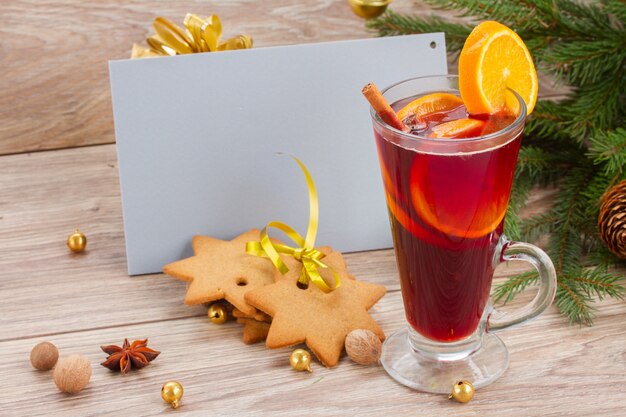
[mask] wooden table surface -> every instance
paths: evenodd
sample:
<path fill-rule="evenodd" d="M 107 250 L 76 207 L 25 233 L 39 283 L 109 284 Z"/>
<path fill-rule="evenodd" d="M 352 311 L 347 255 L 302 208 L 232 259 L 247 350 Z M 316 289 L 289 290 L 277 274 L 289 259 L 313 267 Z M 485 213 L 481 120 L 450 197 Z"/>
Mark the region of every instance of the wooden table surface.
<path fill-rule="evenodd" d="M 395 383 L 380 367 L 360 367 L 344 356 L 337 367 L 328 370 L 315 361 L 312 374 L 294 372 L 287 363 L 291 349 L 268 350 L 261 344 L 250 346 L 241 343 L 241 327 L 232 321 L 220 327 L 209 322 L 204 306 L 184 306 L 185 284 L 160 274 L 131 277 L 127 276 L 119 184 L 105 59 L 125 57 L 132 42 L 147 36 L 153 16 L 160 14 L 180 20 L 186 11 L 221 14 L 227 33 L 252 33 L 258 46 L 372 37 L 342 1 L 297 2 L 292 0 L 195 2 L 119 1 L 51 1 L 35 7 L 35 2 L 20 0 L 0 4 L 1 56 L 4 71 L 0 107 L 0 213 L 0 416 L 182 415 L 335 416 L 427 415 L 500 416 L 624 415 L 626 376 L 626 303 L 611 300 L 599 303 L 595 327 L 572 327 L 553 307 L 534 321 L 500 333 L 512 356 L 509 369 L 496 383 L 478 391 L 473 402 L 463 405 L 450 402 L 446 396 L 420 393 Z M 384 284 L 389 292 L 370 312 L 388 335 L 405 325 L 396 267 L 392 250 L 345 254 L 350 272 L 362 280 Z M 32 346 L 47 339 L 58 346 L 62 356 L 78 353 L 88 356 L 94 371 L 88 388 L 75 396 L 58 393 L 50 372 L 34 371 L 28 360 Z M 125 339 L 149 338 L 151 346 L 163 353 L 145 369 L 122 376 L 100 366 L 106 355 L 98 347 L 105 344 L 119 344 Z M 160 399 L 160 386 L 173 378 L 185 386 L 183 406 L 174 412 Z M 77 226 L 89 236 L 88 252 L 72 255 L 65 245 L 66 236 Z M 540 210 L 549 202 L 550 192 L 535 191 L 528 210 Z M 395 10 L 429 12 L 409 1 L 395 0 Z M 497 269 L 496 282 L 521 270 L 513 263 Z M 522 302 L 532 295 L 531 290 L 517 301 Z M 37 53 L 35 46 L 51 54 Z"/>

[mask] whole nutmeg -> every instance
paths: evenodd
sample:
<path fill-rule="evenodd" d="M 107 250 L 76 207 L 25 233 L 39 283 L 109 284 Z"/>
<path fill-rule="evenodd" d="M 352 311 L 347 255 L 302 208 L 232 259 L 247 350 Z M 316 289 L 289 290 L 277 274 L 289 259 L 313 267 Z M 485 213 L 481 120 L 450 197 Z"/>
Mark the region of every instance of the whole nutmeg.
<path fill-rule="evenodd" d="M 33 347 L 30 354 L 30 360 L 33 367 L 39 370 L 45 371 L 49 370 L 53 368 L 57 362 L 59 355 L 57 347 L 53 344 L 49 342 L 41 342 Z"/>
<path fill-rule="evenodd" d="M 88 358 L 82 355 L 72 355 L 61 359 L 55 368 L 53 373 L 54 381 L 60 391 L 72 394 L 80 392 L 88 383 L 90 379 L 92 371 L 92 368 Z"/>
<path fill-rule="evenodd" d="M 347 354 L 354 362 L 364 365 L 368 365 L 377 364 L 381 356 L 382 344 L 378 336 L 369 330 L 362 329 L 358 329 L 350 332 L 347 336 L 345 342 L 345 346 Z"/>

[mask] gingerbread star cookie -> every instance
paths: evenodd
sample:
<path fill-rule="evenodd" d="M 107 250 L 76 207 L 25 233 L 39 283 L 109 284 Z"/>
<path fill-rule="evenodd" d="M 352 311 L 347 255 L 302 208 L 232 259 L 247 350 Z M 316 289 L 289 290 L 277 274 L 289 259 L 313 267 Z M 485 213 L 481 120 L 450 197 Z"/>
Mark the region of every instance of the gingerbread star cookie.
<path fill-rule="evenodd" d="M 232 312 L 233 317 L 240 319 L 238 318 L 251 319 L 257 321 L 266 322 L 270 322 L 272 318 L 268 315 L 262 312 L 257 310 L 254 315 L 247 315 L 235 308 L 234 308 Z"/>
<path fill-rule="evenodd" d="M 250 255 L 246 253 L 246 243 L 250 241 L 258 241 L 260 237 L 260 232 L 254 228 L 230 241 L 226 241 L 204 236 L 195 236 L 192 241 L 194 256 L 166 265 L 163 270 L 167 275 L 189 282 L 185 300 L 185 304 L 201 304 L 221 299 L 225 299 L 243 313 L 249 316 L 253 316 L 258 312 L 244 300 L 244 293 L 253 288 L 259 288 L 274 282 L 275 268 L 268 259 Z"/>
<path fill-rule="evenodd" d="M 252 289 L 245 294 L 245 300 L 251 305 L 273 317 L 266 342 L 268 348 L 277 348 L 290 346 L 300 343 L 305 343 L 325 366 L 331 367 L 337 364 L 344 346 L 345 339 L 348 333 L 357 329 L 368 329 L 375 333 L 382 341 L 386 336 L 367 312 L 386 292 L 385 287 L 352 279 L 348 276 L 341 254 L 333 251 L 321 261 L 336 269 L 341 279 L 341 286 L 329 293 L 325 293 L 311 283 L 307 289 L 301 289 L 296 284 L 301 271 L 288 261 L 289 273 L 274 283 L 260 288 Z"/>
<path fill-rule="evenodd" d="M 270 323 L 259 321 L 253 319 L 247 318 L 237 318 L 237 323 L 243 324 L 244 328 L 243 332 L 242 339 L 245 344 L 254 344 L 266 340 L 267 335 L 270 327 Z"/>

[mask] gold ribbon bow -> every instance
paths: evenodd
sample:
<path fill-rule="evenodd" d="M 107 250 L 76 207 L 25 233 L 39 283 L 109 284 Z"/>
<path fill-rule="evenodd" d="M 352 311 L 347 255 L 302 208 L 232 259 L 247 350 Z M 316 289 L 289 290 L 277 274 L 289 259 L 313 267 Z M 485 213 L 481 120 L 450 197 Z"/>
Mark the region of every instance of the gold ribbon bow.
<path fill-rule="evenodd" d="M 308 227 L 305 239 L 290 226 L 284 223 L 273 221 L 268 223 L 262 230 L 260 234 L 260 242 L 248 242 L 246 246 L 246 252 L 252 255 L 268 257 L 274 265 L 284 276 L 289 270 L 280 257 L 279 253 L 292 256 L 303 265 L 298 283 L 307 287 L 310 280 L 326 294 L 340 286 L 340 279 L 336 271 L 321 261 L 325 254 L 314 248 L 318 225 L 319 208 L 317 192 L 312 178 L 305 166 L 297 157 L 291 157 L 298 163 L 304 174 L 308 188 L 310 208 Z M 283 232 L 299 246 L 293 247 L 283 244 L 272 242 L 268 234 L 268 228 L 276 228 Z M 318 268 L 327 268 L 332 272 L 335 282 L 334 288 L 329 287 L 319 273 Z"/>
<path fill-rule="evenodd" d="M 217 15 L 212 15 L 207 18 L 202 18 L 194 14 L 188 13 L 183 21 L 185 30 L 164 17 L 157 17 L 153 24 L 156 34 L 149 37 L 146 41 L 150 48 L 144 48 L 134 44 L 132 57 L 159 56 L 166 56 L 195 53 L 220 51 L 251 48 L 253 43 L 252 38 L 247 35 L 239 35 L 221 42 L 222 30 L 221 21 Z"/>

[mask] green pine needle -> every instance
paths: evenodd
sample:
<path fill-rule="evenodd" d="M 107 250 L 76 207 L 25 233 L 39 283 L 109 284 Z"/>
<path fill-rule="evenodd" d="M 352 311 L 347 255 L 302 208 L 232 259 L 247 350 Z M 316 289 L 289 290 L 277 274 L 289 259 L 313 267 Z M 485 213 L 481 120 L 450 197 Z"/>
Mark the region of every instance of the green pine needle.
<path fill-rule="evenodd" d="M 540 100 L 528 118 L 505 223 L 506 234 L 514 239 L 535 241 L 547 237 L 546 250 L 554 263 L 559 277 L 555 305 L 572 323 L 592 325 L 596 310 L 593 301 L 607 298 L 622 299 L 626 291 L 620 282 L 624 277 L 610 272 L 612 267 L 626 265 L 609 252 L 598 237 L 597 225 L 600 199 L 605 191 L 626 177 L 626 76 L 626 2 L 622 0 L 605 0 L 598 2 L 583 2 L 576 0 L 527 0 L 523 1 L 487 0 L 423 0 L 434 9 L 454 10 L 470 24 L 447 20 L 433 15 L 428 17 L 396 13 L 390 10 L 378 19 L 368 21 L 367 26 L 383 36 L 445 31 L 448 51 L 453 58 L 457 57 L 474 24 L 482 20 L 496 20 L 516 30 L 529 48 L 538 68 L 553 75 L 559 82 L 570 86 L 572 92 L 560 102 Z M 519 213 L 526 205 L 530 191 L 537 186 L 551 186 L 557 188 L 554 203 L 546 213 L 522 219 Z M 494 299 L 508 302 L 538 279 L 536 272 L 528 272 L 509 279 L 494 290 Z"/>
<path fill-rule="evenodd" d="M 571 323 L 576 323 L 590 326 L 593 324 L 594 312 L 595 308 L 591 305 L 593 301 L 592 297 L 583 291 L 575 283 L 560 276 L 557 285 L 557 290 L 554 304 L 560 312 L 568 318 Z"/>
<path fill-rule="evenodd" d="M 377 31 L 380 36 L 393 36 L 420 33 L 445 32 L 447 50 L 453 54 L 460 52 L 465 40 L 471 31 L 472 26 L 463 24 L 449 23 L 439 17 L 433 16 L 426 18 L 419 16 L 412 16 L 400 14 L 388 10 L 384 15 L 377 19 L 370 20 L 366 21 L 366 26 Z"/>
<path fill-rule="evenodd" d="M 623 299 L 624 287 L 618 283 L 624 277 L 618 275 L 600 271 L 601 270 L 585 270 L 579 269 L 577 270 L 568 272 L 559 276 L 555 305 L 561 312 L 569 318 L 570 322 L 588 325 L 593 325 L 594 312 L 597 310 L 593 305 L 595 299 L 603 300 L 606 296 L 618 299 Z"/>
<path fill-rule="evenodd" d="M 538 274 L 534 271 L 529 271 L 508 279 L 506 282 L 496 287 L 492 294 L 495 302 L 501 301 L 505 304 L 513 300 L 515 296 L 524 291 L 528 286 L 536 283 L 538 279 Z"/>
<path fill-rule="evenodd" d="M 621 174 L 626 166 L 626 129 L 620 127 L 612 131 L 599 131 L 590 138 L 591 144 L 587 155 L 592 158 L 595 165 L 604 165 L 604 173 L 609 176 Z"/>

